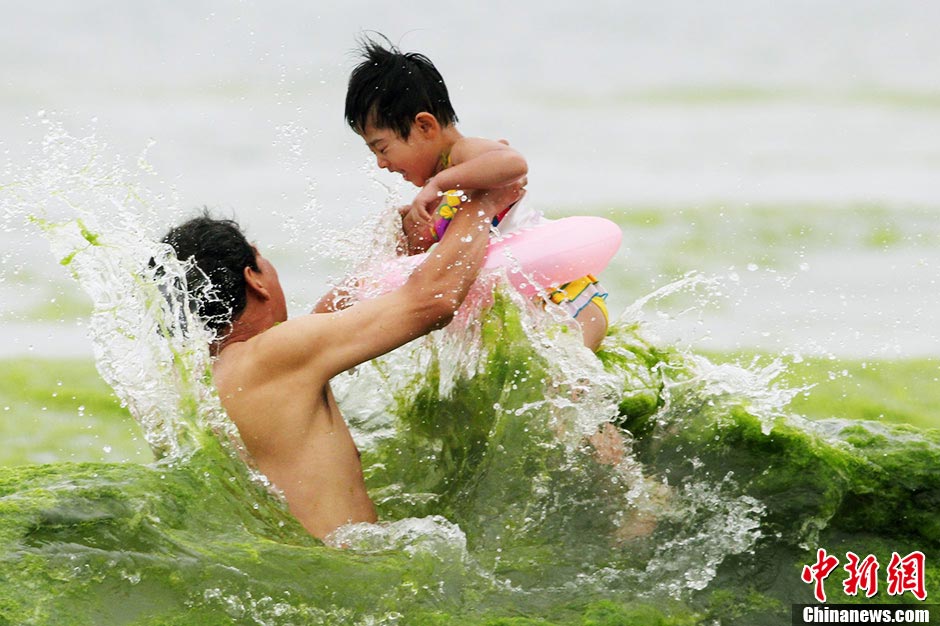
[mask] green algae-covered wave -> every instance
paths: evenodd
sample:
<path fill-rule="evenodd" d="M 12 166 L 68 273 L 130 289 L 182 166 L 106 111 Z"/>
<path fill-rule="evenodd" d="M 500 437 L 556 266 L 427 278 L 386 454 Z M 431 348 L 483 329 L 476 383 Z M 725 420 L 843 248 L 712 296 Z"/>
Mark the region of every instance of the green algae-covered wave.
<path fill-rule="evenodd" d="M 790 604 L 812 601 L 812 588 L 800 581 L 800 571 L 820 546 L 832 552 L 873 553 L 886 564 L 891 553 L 926 553 L 928 594 L 940 593 L 933 563 L 940 540 L 940 439 L 937 432 L 851 421 L 808 422 L 785 412 L 786 390 L 775 388 L 773 371 L 716 366 L 701 358 L 648 344 L 636 325 L 615 324 L 598 359 L 588 354 L 573 362 L 543 345 L 508 298 L 500 297 L 470 335 L 425 340 L 337 380 L 338 394 L 362 444 L 367 482 L 384 523 L 344 527 L 325 545 L 307 536 L 233 452 L 211 433 L 197 436 L 195 450 L 182 459 L 170 455 L 148 466 L 129 464 L 57 464 L 0 469 L 0 624 L 787 624 Z M 553 350 L 572 346 L 558 329 Z M 459 357 L 447 342 L 464 345 Z"/>
<path fill-rule="evenodd" d="M 313 539 L 290 517 L 274 489 L 254 471 L 212 388 L 207 333 L 186 303 L 182 266 L 144 231 L 163 203 L 127 181 L 128 171 L 104 158 L 108 151 L 93 141 L 75 141 L 55 125 L 42 145 L 44 153 L 0 201 L 4 214 L 28 218 L 48 236 L 54 253 L 92 299 L 90 327 L 99 372 L 134 417 L 154 455 L 153 463 L 58 463 L 0 468 L 0 626 L 256 624 L 599 625 L 788 624 L 791 603 L 812 602 L 813 590 L 799 575 L 821 547 L 833 554 L 873 554 L 886 566 L 892 553 L 925 553 L 927 595 L 939 594 L 936 566 L 940 528 L 940 434 L 850 419 L 809 422 L 786 409 L 797 392 L 777 382 L 782 366 L 748 367 L 722 365 L 650 339 L 631 308 L 613 326 L 598 356 L 584 349 L 575 329 L 501 290 L 486 309 L 465 308 L 450 327 L 336 378 L 334 390 L 362 453 L 365 476 L 383 522 L 342 527 L 324 543 Z M 831 597 L 850 602 L 833 575 L 825 587 Z M 874 600 L 910 602 L 912 597 L 881 594 Z"/>

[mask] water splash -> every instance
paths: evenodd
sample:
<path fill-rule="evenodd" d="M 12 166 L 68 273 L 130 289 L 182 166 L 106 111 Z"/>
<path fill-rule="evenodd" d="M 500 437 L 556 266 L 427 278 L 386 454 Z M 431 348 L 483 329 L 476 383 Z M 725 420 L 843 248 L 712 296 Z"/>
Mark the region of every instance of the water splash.
<path fill-rule="evenodd" d="M 786 624 L 794 589 L 781 583 L 815 544 L 851 549 L 875 535 L 880 549 L 935 549 L 940 543 L 936 507 L 911 495 L 937 493 L 940 442 L 932 435 L 842 420 L 810 425 L 785 410 L 796 391 L 776 383 L 784 364 L 717 365 L 676 345 L 662 345 L 647 325 L 648 308 L 662 298 L 700 288 L 710 297 L 720 292 L 720 282 L 693 274 L 642 298 L 618 318 L 597 357 L 583 348 L 575 328 L 504 288 L 485 285 L 450 327 L 335 379 L 335 392 L 360 445 L 367 484 L 386 524 L 341 527 L 325 546 L 310 538 L 245 469 L 234 429 L 212 391 L 207 333 L 194 317 L 181 288 L 186 269 L 145 232 L 165 206 L 138 181 L 149 170 L 122 165 L 94 136 L 76 140 L 52 121 L 42 156 L 17 173 L 0 194 L 4 218 L 39 226 L 66 267 L 88 292 L 96 306 L 91 325 L 100 371 L 137 418 L 161 462 L 150 466 L 103 464 L 37 466 L 0 471 L 3 547 L 1 604 L 23 623 L 61 623 L 77 613 L 115 624 L 231 620 L 261 623 L 484 623 L 519 614 L 561 625 L 606 620 L 640 624 Z M 373 246 L 389 252 L 395 243 L 383 234 Z M 135 602 L 113 603 L 116 593 Z"/>
<path fill-rule="evenodd" d="M 156 457 L 185 458 L 198 447 L 199 433 L 209 428 L 240 448 L 237 432 L 222 411 L 213 391 L 208 350 L 212 337 L 196 314 L 184 287 L 187 266 L 177 261 L 170 247 L 156 242 L 147 229 L 165 208 L 160 204 L 166 199 L 150 192 L 143 178 L 153 171 L 146 162 L 146 149 L 130 167 L 118 156 L 111 159 L 109 147 L 93 133 L 81 138 L 72 136 L 55 117 L 43 114 L 39 117 L 46 131 L 39 153 L 0 196 L 5 217 L 25 230 L 32 224 L 48 239 L 53 255 L 91 299 L 94 309 L 88 328 L 99 372 L 139 423 Z"/>
<path fill-rule="evenodd" d="M 778 383 L 777 379 L 787 369 L 782 359 L 775 359 L 767 366 L 760 366 L 757 358 L 748 366 L 726 363 L 716 365 L 706 358 L 698 355 L 688 354 L 680 370 L 663 366 L 663 398 L 667 413 L 675 402 L 688 401 L 677 399 L 692 388 L 697 403 L 704 403 L 711 408 L 718 407 L 724 402 L 730 402 L 737 406 L 742 406 L 761 420 L 762 431 L 766 436 L 771 433 L 775 420 L 788 417 L 786 408 L 794 397 L 806 391 L 809 387 L 789 387 Z"/>
<path fill-rule="evenodd" d="M 440 516 L 430 516 L 425 518 L 409 518 L 385 524 L 372 524 L 362 523 L 345 525 L 329 535 L 325 541 L 327 545 L 340 548 L 347 548 L 362 554 L 375 554 L 390 550 L 400 550 L 411 556 L 421 553 L 429 553 L 444 561 L 467 562 L 470 558 L 467 551 L 466 536 L 459 527 Z"/>
<path fill-rule="evenodd" d="M 673 496 L 672 510 L 664 514 L 659 523 L 677 523 L 675 534 L 658 546 L 642 575 L 653 596 L 661 590 L 676 598 L 687 597 L 691 592 L 704 590 L 717 574 L 718 567 L 730 556 L 752 550 L 762 535 L 760 520 L 766 510 L 765 506 L 753 497 L 739 494 L 739 489 L 734 485 L 733 476 L 730 472 L 719 482 L 686 483 Z"/>

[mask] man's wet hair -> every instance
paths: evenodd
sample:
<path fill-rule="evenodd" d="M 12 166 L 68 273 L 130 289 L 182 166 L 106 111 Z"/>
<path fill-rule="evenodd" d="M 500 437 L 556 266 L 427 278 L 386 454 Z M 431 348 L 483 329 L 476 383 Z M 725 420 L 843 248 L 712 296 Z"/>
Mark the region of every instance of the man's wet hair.
<path fill-rule="evenodd" d="M 244 309 L 247 303 L 244 270 L 247 266 L 258 272 L 255 248 L 249 243 L 238 223 L 231 219 L 214 218 L 207 209 L 203 209 L 201 215 L 169 230 L 161 241 L 172 246 L 181 262 L 192 261 L 186 272 L 187 290 L 191 300 L 195 305 L 195 311 L 211 330 L 220 336 L 228 331 L 231 323 Z"/>
<path fill-rule="evenodd" d="M 421 112 L 431 113 L 443 127 L 456 123 L 458 119 L 450 101 L 449 94 L 441 74 L 426 56 L 413 52 L 404 53 L 384 36 L 376 33 L 376 38 L 364 35 L 360 38 L 358 51 L 362 60 L 353 70 L 349 80 L 345 104 L 345 118 L 350 127 L 359 134 L 363 132 L 368 122 L 377 128 L 394 130 L 402 139 L 408 139 L 416 115 Z"/>

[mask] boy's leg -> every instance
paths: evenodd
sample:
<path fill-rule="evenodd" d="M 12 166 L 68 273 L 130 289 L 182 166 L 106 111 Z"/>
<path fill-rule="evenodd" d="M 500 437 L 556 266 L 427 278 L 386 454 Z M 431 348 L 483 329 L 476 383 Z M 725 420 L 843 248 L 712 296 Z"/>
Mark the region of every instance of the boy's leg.
<path fill-rule="evenodd" d="M 607 318 L 598 304 L 593 301 L 582 309 L 576 318 L 581 327 L 585 346 L 594 351 L 598 349 L 607 332 L 608 326 Z"/>
<path fill-rule="evenodd" d="M 608 315 L 605 299 L 607 295 L 594 276 L 588 275 L 561 286 L 550 294 L 550 299 L 565 308 L 581 325 L 584 344 L 593 351 L 597 350 L 606 334 L 608 325 Z"/>

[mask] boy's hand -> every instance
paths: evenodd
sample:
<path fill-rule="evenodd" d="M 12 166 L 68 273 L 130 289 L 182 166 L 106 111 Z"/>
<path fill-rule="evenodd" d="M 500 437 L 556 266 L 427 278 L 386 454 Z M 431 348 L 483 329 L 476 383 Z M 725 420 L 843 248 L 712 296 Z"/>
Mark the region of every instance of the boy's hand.
<path fill-rule="evenodd" d="M 416 212 L 418 216 L 430 222 L 431 221 L 433 212 L 437 209 L 441 201 L 442 191 L 432 179 L 422 189 L 415 197 L 412 203 L 412 210 Z"/>

